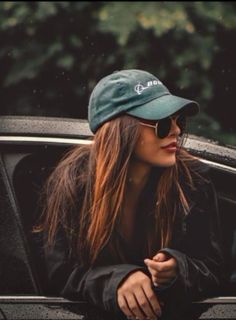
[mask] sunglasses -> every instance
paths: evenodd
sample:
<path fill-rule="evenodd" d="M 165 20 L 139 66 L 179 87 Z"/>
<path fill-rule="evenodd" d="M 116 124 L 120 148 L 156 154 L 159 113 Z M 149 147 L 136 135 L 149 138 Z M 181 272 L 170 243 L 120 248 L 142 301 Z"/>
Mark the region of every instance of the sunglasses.
<path fill-rule="evenodd" d="M 155 132 L 156 136 L 162 139 L 168 136 L 172 126 L 172 121 L 175 121 L 176 124 L 179 128 L 181 132 L 180 135 L 182 135 L 186 128 L 186 116 L 183 114 L 179 114 L 181 115 L 172 116 L 159 120 L 154 124 L 150 124 L 150 120 L 149 122 L 144 120 L 144 122 L 140 122 L 140 124 L 146 126 L 155 128 Z"/>

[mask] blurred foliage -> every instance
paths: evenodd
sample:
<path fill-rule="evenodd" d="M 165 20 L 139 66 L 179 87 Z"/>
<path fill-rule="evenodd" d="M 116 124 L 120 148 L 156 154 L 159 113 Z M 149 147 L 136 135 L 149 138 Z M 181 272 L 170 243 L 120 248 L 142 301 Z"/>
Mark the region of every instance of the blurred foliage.
<path fill-rule="evenodd" d="M 234 2 L 89 2 L 9 2 L 1 1 L 0 6 L 0 84 L 1 114 L 40 115 L 86 118 L 88 100 L 92 89 L 100 78 L 116 70 L 128 68 L 140 68 L 157 75 L 174 94 L 197 100 L 201 105 L 201 112 L 190 125 L 190 132 L 212 138 L 228 144 L 236 144 L 235 110 L 233 96 L 233 85 L 235 81 L 235 61 L 236 7 Z"/>

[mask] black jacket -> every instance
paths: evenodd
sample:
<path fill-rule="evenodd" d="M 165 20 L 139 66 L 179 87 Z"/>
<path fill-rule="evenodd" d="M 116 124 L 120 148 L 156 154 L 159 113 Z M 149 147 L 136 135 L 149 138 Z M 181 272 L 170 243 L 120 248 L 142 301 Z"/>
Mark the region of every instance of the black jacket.
<path fill-rule="evenodd" d="M 155 290 L 158 297 L 165 302 L 164 313 L 168 319 L 174 319 L 174 314 L 181 312 L 194 300 L 218 294 L 222 275 L 223 261 L 220 242 L 218 207 L 215 190 L 209 178 L 208 181 L 202 180 L 198 183 L 197 190 L 193 192 L 186 186 L 190 207 L 189 213 L 177 221 L 174 230 L 172 243 L 169 247 L 161 250 L 171 255 L 178 261 L 179 275 L 170 285 Z M 106 311 L 116 314 L 118 318 L 123 318 L 118 306 L 116 297 L 118 285 L 132 272 L 140 269 L 148 275 L 148 270 L 142 261 L 147 257 L 142 250 L 142 244 L 131 247 L 120 237 L 127 263 L 116 262 L 105 248 L 100 255 L 99 262 L 91 268 L 85 268 L 75 259 L 69 258 L 69 250 L 63 229 L 58 232 L 55 244 L 52 248 L 46 251 L 46 261 L 50 286 L 52 294 L 58 294 L 73 300 L 85 300 L 93 305 Z M 155 173 L 143 192 L 142 202 L 140 202 L 139 211 L 147 211 L 147 197 L 152 206 L 150 199 L 154 199 L 155 183 Z M 137 227 L 137 239 L 142 239 L 142 233 L 147 232 L 141 219 Z M 208 176 L 206 166 L 200 165 L 200 173 L 204 176 Z"/>

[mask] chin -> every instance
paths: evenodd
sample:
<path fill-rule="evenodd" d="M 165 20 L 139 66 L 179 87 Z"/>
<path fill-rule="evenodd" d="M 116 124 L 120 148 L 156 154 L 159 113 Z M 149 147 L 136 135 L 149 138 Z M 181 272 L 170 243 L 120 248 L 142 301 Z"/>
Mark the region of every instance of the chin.
<path fill-rule="evenodd" d="M 167 167 L 174 166 L 176 163 L 176 157 L 173 158 L 168 160 L 166 160 L 166 159 L 162 161 L 159 160 L 157 164 L 156 165 L 160 167 Z"/>

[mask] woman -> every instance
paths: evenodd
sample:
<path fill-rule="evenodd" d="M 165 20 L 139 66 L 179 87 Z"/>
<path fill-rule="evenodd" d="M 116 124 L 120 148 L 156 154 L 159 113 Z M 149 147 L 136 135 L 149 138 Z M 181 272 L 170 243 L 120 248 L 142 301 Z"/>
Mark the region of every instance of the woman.
<path fill-rule="evenodd" d="M 177 309 L 181 313 L 190 301 L 215 293 L 219 288 L 222 269 L 222 257 L 219 243 L 217 205 L 214 189 L 207 175 L 207 168 L 183 149 L 182 144 L 187 117 L 198 113 L 198 103 L 172 95 L 159 79 L 147 72 L 140 70 L 124 70 L 113 73 L 99 81 L 91 95 L 89 103 L 89 124 L 94 136 L 93 143 L 88 146 L 73 148 L 58 165 L 49 179 L 46 188 L 46 203 L 42 228 L 47 236 L 46 260 L 52 292 L 77 300 L 82 299 L 119 317 L 126 317 L 132 319 L 156 319 L 162 316 L 173 319 Z"/>

